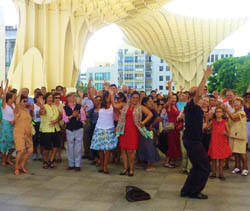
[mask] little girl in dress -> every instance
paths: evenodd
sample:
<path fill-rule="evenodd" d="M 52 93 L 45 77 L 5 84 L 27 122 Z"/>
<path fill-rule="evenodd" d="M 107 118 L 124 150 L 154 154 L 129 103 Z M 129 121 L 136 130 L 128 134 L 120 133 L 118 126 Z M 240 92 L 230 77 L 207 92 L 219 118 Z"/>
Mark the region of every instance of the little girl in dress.
<path fill-rule="evenodd" d="M 223 175 L 223 168 L 224 160 L 232 155 L 232 152 L 229 143 L 227 135 L 230 133 L 230 130 L 227 122 L 225 118 L 225 110 L 221 107 L 216 107 L 215 112 L 213 118 L 213 120 L 211 121 L 209 126 L 212 126 L 212 130 L 211 137 L 208 154 L 211 158 L 212 162 L 212 174 L 209 178 L 216 178 L 216 172 L 217 160 L 219 160 L 219 179 L 223 181 L 226 179 Z"/>

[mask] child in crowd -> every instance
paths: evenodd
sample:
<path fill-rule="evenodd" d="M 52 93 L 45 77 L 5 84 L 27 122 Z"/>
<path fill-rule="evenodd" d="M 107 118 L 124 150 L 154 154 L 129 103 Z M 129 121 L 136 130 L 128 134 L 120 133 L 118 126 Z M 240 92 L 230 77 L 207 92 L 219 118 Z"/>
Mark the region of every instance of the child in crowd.
<path fill-rule="evenodd" d="M 229 143 L 227 135 L 229 135 L 230 131 L 229 126 L 225 118 L 225 111 L 223 107 L 218 106 L 217 108 L 216 106 L 215 112 L 213 116 L 213 120 L 210 122 L 209 126 L 212 126 L 212 130 L 211 137 L 208 154 L 211 157 L 212 161 L 212 174 L 209 178 L 216 178 L 216 170 L 217 160 L 219 160 L 219 179 L 223 181 L 226 179 L 223 175 L 223 168 L 224 160 L 232 155 L 232 152 Z"/>

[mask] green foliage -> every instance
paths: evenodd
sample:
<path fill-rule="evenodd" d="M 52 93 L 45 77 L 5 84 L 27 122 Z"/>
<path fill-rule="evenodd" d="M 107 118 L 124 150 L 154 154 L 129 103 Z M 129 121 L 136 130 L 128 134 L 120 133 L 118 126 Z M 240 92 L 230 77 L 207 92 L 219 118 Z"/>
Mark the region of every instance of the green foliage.
<path fill-rule="evenodd" d="M 79 86 L 78 84 L 76 88 L 79 89 L 81 89 L 85 95 L 86 94 L 88 93 L 88 85 L 87 84 L 83 84 L 82 81 Z"/>
<path fill-rule="evenodd" d="M 250 56 L 243 56 L 245 57 L 240 57 L 232 58 L 232 57 L 219 60 L 214 63 L 213 66 L 214 74 L 209 77 L 208 82 L 208 88 L 210 93 L 215 90 L 220 91 L 225 88 L 232 89 L 236 91 L 239 95 L 242 95 L 247 89 L 249 85 L 250 81 Z"/>

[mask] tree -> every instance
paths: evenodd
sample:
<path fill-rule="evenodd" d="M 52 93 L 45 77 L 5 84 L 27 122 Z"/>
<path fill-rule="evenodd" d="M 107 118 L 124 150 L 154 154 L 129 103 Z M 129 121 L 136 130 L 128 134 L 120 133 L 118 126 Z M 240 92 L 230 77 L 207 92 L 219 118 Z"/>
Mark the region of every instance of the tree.
<path fill-rule="evenodd" d="M 250 80 L 250 56 L 243 56 L 245 57 L 241 57 L 231 58 L 233 57 L 226 58 L 216 61 L 213 65 L 214 72 L 212 76 L 209 77 L 208 82 L 208 88 L 210 92 L 214 91 L 215 90 L 220 91 L 225 88 L 232 89 L 236 91 L 239 95 L 242 95 L 246 90 L 249 84 Z"/>

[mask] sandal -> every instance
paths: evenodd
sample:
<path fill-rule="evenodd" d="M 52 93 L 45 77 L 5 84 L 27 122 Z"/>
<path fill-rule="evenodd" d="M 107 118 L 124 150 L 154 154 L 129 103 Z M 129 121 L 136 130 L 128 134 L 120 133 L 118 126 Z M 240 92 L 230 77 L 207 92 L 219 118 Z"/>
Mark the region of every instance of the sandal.
<path fill-rule="evenodd" d="M 24 169 L 20 169 L 18 170 L 22 173 L 26 173 L 24 174 L 29 173 L 26 169 L 22 168 Z"/>
<path fill-rule="evenodd" d="M 49 161 L 49 167 L 53 169 L 56 168 L 56 165 L 54 165 L 54 161 Z"/>
<path fill-rule="evenodd" d="M 44 169 L 48 169 L 49 167 L 49 163 L 45 161 L 43 163 L 43 167 Z"/>
<path fill-rule="evenodd" d="M 216 178 L 216 174 L 211 174 L 209 178 L 211 179 L 215 179 Z"/>
<path fill-rule="evenodd" d="M 14 174 L 16 176 L 20 175 L 20 173 L 19 169 L 15 169 Z"/>
<path fill-rule="evenodd" d="M 225 181 L 227 179 L 223 176 L 219 176 L 219 178 L 221 181 Z"/>
<path fill-rule="evenodd" d="M 168 163 L 163 165 L 165 166 L 163 167 L 170 168 L 175 168 L 175 167 Z"/>

